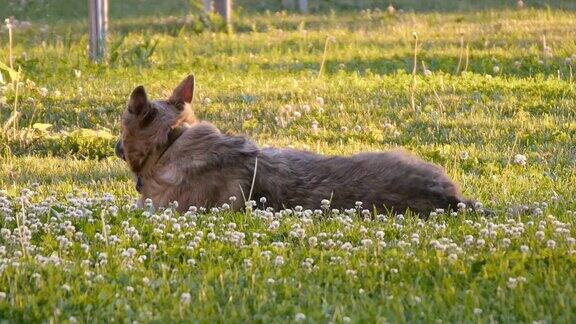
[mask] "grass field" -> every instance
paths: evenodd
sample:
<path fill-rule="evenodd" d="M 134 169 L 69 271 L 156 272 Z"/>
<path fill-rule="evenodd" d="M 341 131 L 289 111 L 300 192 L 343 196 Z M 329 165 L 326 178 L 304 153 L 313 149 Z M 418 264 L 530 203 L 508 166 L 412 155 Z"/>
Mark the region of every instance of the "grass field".
<path fill-rule="evenodd" d="M 186 8 L 194 13 L 185 18 L 178 1 L 163 1 L 154 7 L 135 0 L 114 4 L 110 26 L 110 56 L 104 65 L 87 61 L 87 28 L 82 17 L 86 10 L 63 0 L 34 6 L 36 2 L 0 0 L 0 17 L 13 15 L 32 24 L 20 23 L 13 30 L 13 56 L 22 73 L 16 108 L 16 87 L 5 70 L 0 80 L 0 120 L 4 126 L 0 141 L 0 317 L 9 322 L 172 322 L 291 322 L 528 322 L 551 323 L 576 321 L 576 241 L 573 237 L 576 212 L 576 93 L 573 75 L 576 57 L 576 13 L 543 6 L 516 11 L 513 6 L 483 11 L 428 12 L 406 0 L 404 13 L 391 15 L 383 11 L 320 11 L 306 17 L 292 13 L 240 13 L 233 33 L 212 32 L 220 29 L 218 20 L 201 23 L 192 5 Z M 350 154 L 362 151 L 382 151 L 402 147 L 443 166 L 467 196 L 476 198 L 498 213 L 489 219 L 473 213 L 439 214 L 424 222 L 411 216 L 368 215 L 359 208 L 353 211 L 263 211 L 265 203 L 246 213 L 199 209 L 180 216 L 171 210 L 133 209 L 137 193 L 125 163 L 113 156 L 113 143 L 119 135 L 119 116 L 133 87 L 143 84 L 152 98 L 163 98 L 188 73 L 196 74 L 197 88 L 194 109 L 200 118 L 209 120 L 225 131 L 247 134 L 261 145 L 289 146 L 326 154 Z M 0 62 L 9 64 L 8 30 L 0 29 Z M 522 215 L 508 214 L 508 207 L 527 205 L 532 212 Z M 415 35 L 418 40 L 417 69 L 413 78 Z M 16 110 L 18 123 L 6 123 Z"/>

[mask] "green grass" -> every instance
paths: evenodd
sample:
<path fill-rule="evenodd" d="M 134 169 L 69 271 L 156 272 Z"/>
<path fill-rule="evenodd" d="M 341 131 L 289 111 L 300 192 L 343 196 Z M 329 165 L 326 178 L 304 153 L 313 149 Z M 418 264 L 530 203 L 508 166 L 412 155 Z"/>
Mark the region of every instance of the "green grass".
<path fill-rule="evenodd" d="M 276 322 L 295 321 L 301 312 L 309 322 L 572 322 L 576 320 L 576 247 L 572 240 L 576 203 L 576 90 L 570 73 L 574 66 L 576 13 L 551 9 L 500 10 L 442 13 L 421 11 L 438 8 L 401 3 L 408 13 L 392 16 L 381 13 L 326 11 L 307 16 L 285 13 L 240 13 L 233 34 L 208 32 L 197 20 L 159 19 L 154 15 L 182 15 L 179 1 L 165 1 L 156 7 L 113 1 L 109 44 L 120 44 L 107 65 L 87 62 L 87 36 L 82 7 L 66 10 L 72 2 L 56 1 L 35 9 L 0 5 L 0 16 L 15 14 L 18 19 L 31 19 L 32 27 L 14 30 L 14 53 L 26 79 L 20 101 L 20 129 L 0 136 L 0 216 L 0 298 L 0 319 L 11 321 L 119 321 Z M 475 214 L 439 215 L 425 222 L 410 216 L 367 219 L 324 211 L 323 217 L 231 213 L 224 210 L 183 215 L 165 211 L 132 210 L 134 183 L 124 162 L 114 157 L 112 145 L 119 132 L 119 118 L 131 89 L 142 83 L 153 98 L 163 98 L 188 72 L 197 75 L 197 90 L 194 108 L 200 118 L 209 120 L 225 131 L 247 134 L 261 145 L 291 146 L 326 154 L 351 154 L 362 151 L 381 151 L 402 147 L 442 166 L 460 184 L 466 196 L 477 198 L 498 214 L 489 220 Z M 0 88 L 0 122 L 5 123 L 13 109 L 14 91 L 5 83 Z M 414 110 L 411 106 L 414 31 L 420 43 Z M 541 212 L 509 218 L 506 214 L 507 207 L 525 204 Z M 456 73 L 461 54 L 461 36 L 470 50 L 466 72 Z M 7 31 L 0 30 L 0 61 L 8 63 Z M 322 77 L 318 77 L 326 36 L 332 36 Z M 139 54 L 151 47 L 144 43 L 159 41 L 151 57 Z M 29 129 L 35 122 L 53 126 L 47 131 Z M 514 162 L 517 154 L 527 157 L 525 166 Z M 433 73 L 425 77 L 421 62 Z M 544 53 L 543 37 L 552 54 Z M 103 222 L 109 227 L 103 240 Z"/>

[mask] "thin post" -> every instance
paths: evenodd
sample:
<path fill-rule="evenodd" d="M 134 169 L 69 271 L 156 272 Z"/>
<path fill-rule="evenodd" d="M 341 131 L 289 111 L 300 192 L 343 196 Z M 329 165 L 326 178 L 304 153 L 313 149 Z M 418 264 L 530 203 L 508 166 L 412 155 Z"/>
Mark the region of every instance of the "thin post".
<path fill-rule="evenodd" d="M 91 60 L 99 62 L 102 61 L 105 55 L 106 47 L 106 37 L 108 22 L 108 0 L 88 0 L 89 4 L 89 55 Z"/>
<path fill-rule="evenodd" d="M 102 0 L 102 17 L 103 23 L 104 37 L 105 41 L 107 39 L 108 23 L 108 0 Z"/>
<path fill-rule="evenodd" d="M 308 12 L 308 0 L 298 0 L 298 5 L 299 9 L 302 13 L 307 14 Z"/>
<path fill-rule="evenodd" d="M 232 0 L 215 0 L 215 6 L 216 12 L 222 16 L 226 22 L 226 25 L 229 26 L 231 22 L 232 10 Z"/>

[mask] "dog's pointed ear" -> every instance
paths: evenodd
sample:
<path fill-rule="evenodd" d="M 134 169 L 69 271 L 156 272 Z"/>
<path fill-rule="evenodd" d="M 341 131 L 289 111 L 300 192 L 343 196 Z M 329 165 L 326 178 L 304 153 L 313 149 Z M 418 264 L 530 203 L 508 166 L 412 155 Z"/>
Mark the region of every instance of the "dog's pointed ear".
<path fill-rule="evenodd" d="M 174 90 L 172 94 L 169 99 L 169 102 L 175 105 L 179 109 L 183 109 L 185 104 L 191 104 L 194 94 L 195 80 L 193 75 L 188 75 Z"/>
<path fill-rule="evenodd" d="M 129 112 L 133 114 L 139 115 L 143 113 L 147 109 L 149 105 L 147 95 L 144 87 L 140 85 L 133 90 L 130 96 L 128 107 Z"/>

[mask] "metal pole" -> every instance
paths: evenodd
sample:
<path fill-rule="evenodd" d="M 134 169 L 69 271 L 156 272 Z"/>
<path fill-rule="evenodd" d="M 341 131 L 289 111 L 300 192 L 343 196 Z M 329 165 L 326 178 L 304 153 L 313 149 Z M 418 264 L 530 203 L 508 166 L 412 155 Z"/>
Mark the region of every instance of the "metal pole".
<path fill-rule="evenodd" d="M 307 14 L 308 12 L 308 0 L 298 0 L 298 3 L 299 9 L 302 13 Z"/>
<path fill-rule="evenodd" d="M 108 23 L 108 0 L 88 0 L 89 4 L 89 53 L 90 59 L 97 62 L 101 62 L 105 56 L 106 44 L 106 35 Z"/>
<path fill-rule="evenodd" d="M 215 0 L 215 8 L 218 13 L 219 14 L 225 19 L 227 26 L 229 26 L 231 22 L 232 10 L 232 0 Z"/>

